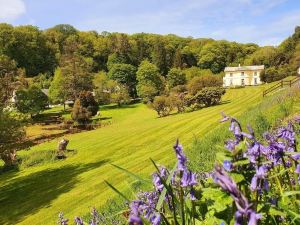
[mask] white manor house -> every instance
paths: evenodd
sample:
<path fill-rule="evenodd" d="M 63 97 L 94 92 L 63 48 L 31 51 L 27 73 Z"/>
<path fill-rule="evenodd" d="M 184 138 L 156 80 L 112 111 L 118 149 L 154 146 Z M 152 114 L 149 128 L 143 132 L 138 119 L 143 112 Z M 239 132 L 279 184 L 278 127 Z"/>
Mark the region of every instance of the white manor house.
<path fill-rule="evenodd" d="M 225 76 L 223 78 L 223 86 L 225 87 L 238 86 L 255 85 L 259 85 L 262 83 L 260 79 L 260 74 L 264 69 L 264 65 L 246 66 L 240 66 L 236 67 L 225 67 L 224 72 L 225 72 Z"/>

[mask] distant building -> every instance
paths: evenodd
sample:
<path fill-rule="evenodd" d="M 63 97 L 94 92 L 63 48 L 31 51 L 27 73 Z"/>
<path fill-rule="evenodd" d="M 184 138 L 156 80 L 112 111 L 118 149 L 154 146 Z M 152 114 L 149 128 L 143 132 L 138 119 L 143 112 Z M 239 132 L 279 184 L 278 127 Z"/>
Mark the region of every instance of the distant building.
<path fill-rule="evenodd" d="M 223 85 L 224 87 L 237 86 L 256 85 L 260 85 L 262 83 L 260 79 L 260 74 L 264 69 L 264 65 L 250 66 L 240 66 L 236 67 L 226 67 L 224 71 L 225 72 L 225 76 L 223 78 Z"/>

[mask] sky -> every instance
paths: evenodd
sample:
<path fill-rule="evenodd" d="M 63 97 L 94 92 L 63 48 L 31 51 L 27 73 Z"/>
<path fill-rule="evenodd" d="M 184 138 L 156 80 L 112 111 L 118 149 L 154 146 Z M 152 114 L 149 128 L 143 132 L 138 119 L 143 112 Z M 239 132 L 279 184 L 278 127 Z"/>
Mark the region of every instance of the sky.
<path fill-rule="evenodd" d="M 293 33 L 295 27 L 300 24 L 300 0 L 0 0 L 0 22 L 4 22 L 16 25 L 25 25 L 29 24 L 34 25 L 42 29 L 46 29 L 54 26 L 58 24 L 71 24 L 76 28 L 83 31 L 94 30 L 100 32 L 105 31 L 112 32 L 137 33 L 144 32 L 149 33 L 170 34 L 170 33 L 186 37 L 223 39 L 245 43 L 253 42 L 262 45 L 278 45 L 282 41 Z"/>

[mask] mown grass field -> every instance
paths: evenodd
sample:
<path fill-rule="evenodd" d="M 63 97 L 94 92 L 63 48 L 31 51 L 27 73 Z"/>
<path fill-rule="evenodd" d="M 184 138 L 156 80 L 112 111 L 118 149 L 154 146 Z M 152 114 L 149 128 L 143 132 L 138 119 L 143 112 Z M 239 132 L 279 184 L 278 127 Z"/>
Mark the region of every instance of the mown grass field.
<path fill-rule="evenodd" d="M 163 118 L 157 118 L 156 112 L 141 104 L 125 106 L 120 109 L 110 106 L 100 108 L 103 117 L 111 120 L 112 124 L 96 130 L 66 136 L 70 140 L 69 149 L 76 150 L 76 154 L 62 161 L 54 161 L 30 167 L 18 172 L 8 172 L 0 175 L 0 224 L 55 224 L 58 212 L 63 211 L 67 217 L 72 219 L 76 215 L 85 215 L 93 206 L 99 207 L 105 204 L 106 200 L 113 197 L 114 193 L 104 184 L 105 179 L 121 190 L 127 190 L 132 180 L 109 164 L 114 163 L 142 176 L 149 176 L 154 170 L 149 159 L 150 157 L 161 164 L 170 165 L 175 161 L 172 146 L 178 137 L 187 151 L 195 136 L 202 137 L 208 132 L 219 125 L 220 112 L 223 111 L 231 115 L 239 115 L 262 100 L 262 91 L 265 86 L 227 90 L 222 104 L 190 113 L 176 114 Z M 57 149 L 57 139 L 34 147 L 27 151 L 20 151 L 20 156 L 30 154 L 34 151 L 44 151 Z"/>

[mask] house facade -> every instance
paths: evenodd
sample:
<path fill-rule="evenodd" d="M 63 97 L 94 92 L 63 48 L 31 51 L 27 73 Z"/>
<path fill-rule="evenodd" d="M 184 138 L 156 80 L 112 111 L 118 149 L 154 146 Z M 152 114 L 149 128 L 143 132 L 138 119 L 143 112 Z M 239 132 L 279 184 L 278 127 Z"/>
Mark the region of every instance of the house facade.
<path fill-rule="evenodd" d="M 223 86 L 225 87 L 238 86 L 259 85 L 262 83 L 260 79 L 260 74 L 264 69 L 264 65 L 248 66 L 240 66 L 240 65 L 237 67 L 226 67 L 224 71 L 225 72 L 225 76 L 223 78 Z"/>

